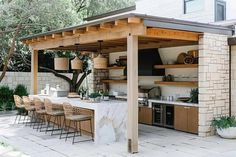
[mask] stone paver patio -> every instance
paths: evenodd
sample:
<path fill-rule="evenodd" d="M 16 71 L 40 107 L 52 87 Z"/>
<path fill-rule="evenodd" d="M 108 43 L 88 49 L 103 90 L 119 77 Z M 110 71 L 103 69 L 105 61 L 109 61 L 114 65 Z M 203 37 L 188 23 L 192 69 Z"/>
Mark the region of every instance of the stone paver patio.
<path fill-rule="evenodd" d="M 140 125 L 139 132 L 139 154 L 127 154 L 126 142 L 122 142 L 105 145 L 96 145 L 91 142 L 80 143 L 72 145 L 70 140 L 66 142 L 58 138 L 58 136 L 51 136 L 42 132 L 38 132 L 29 127 L 25 127 L 24 125 L 12 125 L 15 116 L 9 115 L 2 115 L 0 118 L 0 142 L 4 142 L 12 146 L 12 147 L 28 156 L 35 157 L 137 157 L 201 157 L 236 157 L 236 140 L 230 140 L 222 139 L 217 136 L 202 138 L 195 135 L 185 133 L 167 129 L 155 127 Z M 4 154 L 1 148 L 0 150 L 0 156 L 3 157 L 10 156 Z"/>

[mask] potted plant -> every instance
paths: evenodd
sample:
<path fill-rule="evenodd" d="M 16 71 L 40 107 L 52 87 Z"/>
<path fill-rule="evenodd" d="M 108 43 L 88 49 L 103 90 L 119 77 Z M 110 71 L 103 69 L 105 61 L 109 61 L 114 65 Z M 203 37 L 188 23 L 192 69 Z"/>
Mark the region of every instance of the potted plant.
<path fill-rule="evenodd" d="M 101 98 L 101 94 L 97 92 L 93 92 L 95 93 L 91 93 L 89 96 L 89 100 L 92 102 L 93 102 L 97 103 L 100 102 Z"/>
<path fill-rule="evenodd" d="M 109 92 L 107 91 L 108 92 L 103 92 L 102 95 L 104 101 L 109 101 Z"/>
<path fill-rule="evenodd" d="M 214 126 L 216 128 L 217 134 L 223 138 L 231 139 L 235 139 L 236 137 L 236 119 L 233 115 L 232 117 L 228 116 L 224 116 L 219 118 L 214 118 L 212 122 L 212 126 Z"/>
<path fill-rule="evenodd" d="M 59 51 L 55 53 L 54 56 L 54 69 L 57 70 L 69 70 L 69 58 L 71 57 L 71 53 L 69 52 L 67 52 Z"/>
<path fill-rule="evenodd" d="M 194 89 L 192 89 L 190 93 L 190 102 L 193 103 L 198 103 L 198 97 L 199 91 L 198 93 L 198 88 Z"/>

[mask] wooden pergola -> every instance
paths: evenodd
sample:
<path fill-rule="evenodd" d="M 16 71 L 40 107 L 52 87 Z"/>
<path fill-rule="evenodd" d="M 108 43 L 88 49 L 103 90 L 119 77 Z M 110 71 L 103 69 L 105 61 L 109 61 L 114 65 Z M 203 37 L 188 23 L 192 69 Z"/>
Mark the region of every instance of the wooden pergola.
<path fill-rule="evenodd" d="M 214 33 L 230 34 L 232 31 L 224 27 L 212 25 L 190 22 L 172 19 L 136 14 L 125 14 L 104 19 L 96 20 L 95 22 L 91 22 L 81 25 L 44 33 L 31 36 L 21 39 L 25 44 L 29 45 L 32 51 L 31 80 L 31 86 L 33 94 L 37 94 L 38 89 L 37 87 L 38 79 L 37 81 L 38 65 L 38 50 L 79 50 L 84 51 L 97 52 L 98 48 L 98 41 L 103 39 L 103 48 L 102 52 L 105 53 L 127 51 L 127 71 L 128 81 L 127 85 L 128 91 L 128 121 L 127 125 L 128 129 L 128 150 L 132 153 L 138 152 L 138 50 L 141 49 L 170 47 L 192 45 L 198 45 L 199 36 L 205 32 Z"/>

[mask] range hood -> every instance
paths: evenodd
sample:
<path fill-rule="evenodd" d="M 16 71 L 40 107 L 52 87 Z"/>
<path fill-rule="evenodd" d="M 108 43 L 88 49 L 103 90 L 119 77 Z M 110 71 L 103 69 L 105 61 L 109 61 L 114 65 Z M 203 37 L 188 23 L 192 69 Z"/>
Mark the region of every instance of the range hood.
<path fill-rule="evenodd" d="M 147 49 L 139 50 L 138 57 L 138 72 L 139 76 L 164 76 L 165 74 L 165 69 L 154 69 L 154 65 L 161 65 L 163 64 L 159 53 L 159 50 L 155 48 L 156 49 Z"/>

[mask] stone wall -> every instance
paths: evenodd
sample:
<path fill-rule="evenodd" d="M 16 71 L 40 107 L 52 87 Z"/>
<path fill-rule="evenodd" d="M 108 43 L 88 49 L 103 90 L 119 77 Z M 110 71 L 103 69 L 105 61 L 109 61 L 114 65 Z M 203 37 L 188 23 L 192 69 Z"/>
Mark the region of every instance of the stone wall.
<path fill-rule="evenodd" d="M 206 33 L 200 37 L 199 46 L 199 136 L 208 136 L 214 133 L 211 127 L 211 122 L 213 118 L 229 114 L 229 48 L 227 42 L 227 36 L 210 34 Z"/>
<path fill-rule="evenodd" d="M 30 85 L 31 81 L 30 72 L 7 72 L 6 75 L 3 80 L 0 84 L 1 85 L 7 85 L 11 88 L 15 88 L 17 85 L 18 84 L 24 84 L 27 88 L 29 93 L 30 91 Z M 52 73 L 40 73 L 42 72 L 38 73 L 38 92 L 44 88 L 46 84 L 50 84 L 51 87 L 56 87 L 56 85 L 60 85 L 63 89 L 69 90 L 69 86 L 67 82 L 64 81 L 64 80 L 54 76 Z M 63 74 L 69 77 L 71 77 L 71 74 Z"/>
<path fill-rule="evenodd" d="M 231 89 L 232 87 L 231 92 L 231 103 L 232 109 L 231 107 L 232 115 L 236 116 L 236 45 L 235 45 L 231 47 L 231 73 L 232 71 L 231 76 Z"/>

